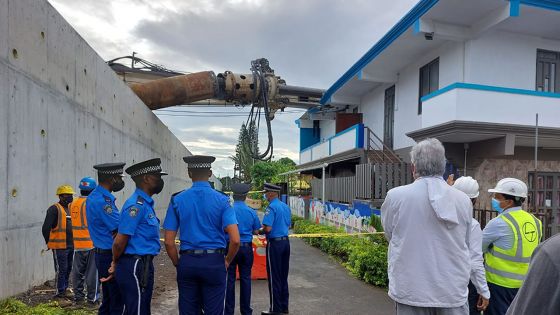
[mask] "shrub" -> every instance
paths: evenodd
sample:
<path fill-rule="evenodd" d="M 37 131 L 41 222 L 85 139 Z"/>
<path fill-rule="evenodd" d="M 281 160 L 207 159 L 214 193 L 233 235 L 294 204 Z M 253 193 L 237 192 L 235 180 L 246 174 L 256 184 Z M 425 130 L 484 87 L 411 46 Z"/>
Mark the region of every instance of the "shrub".
<path fill-rule="evenodd" d="M 383 287 L 388 286 L 387 265 L 387 252 L 388 246 L 385 238 L 381 235 L 368 235 L 367 237 L 353 236 L 349 235 L 348 237 L 323 237 L 303 238 L 304 241 L 313 246 L 318 248 L 339 260 L 353 275 L 367 283 Z M 303 219 L 297 218 L 294 224 L 294 232 L 297 234 L 321 234 L 340 233 L 345 230 L 334 227 L 322 225 L 318 225 Z"/>

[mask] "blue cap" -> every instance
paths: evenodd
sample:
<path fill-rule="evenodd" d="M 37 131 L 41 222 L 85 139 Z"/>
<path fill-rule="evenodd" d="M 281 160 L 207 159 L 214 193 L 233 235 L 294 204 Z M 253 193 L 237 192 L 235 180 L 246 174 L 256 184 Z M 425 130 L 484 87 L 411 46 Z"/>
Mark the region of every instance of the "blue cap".
<path fill-rule="evenodd" d="M 232 190 L 233 194 L 238 195 L 246 195 L 249 191 L 251 187 L 250 185 L 242 183 L 236 183 L 232 185 Z"/>
<path fill-rule="evenodd" d="M 79 189 L 85 191 L 90 191 L 96 188 L 97 184 L 95 180 L 93 178 L 89 177 L 85 177 L 80 180 Z"/>

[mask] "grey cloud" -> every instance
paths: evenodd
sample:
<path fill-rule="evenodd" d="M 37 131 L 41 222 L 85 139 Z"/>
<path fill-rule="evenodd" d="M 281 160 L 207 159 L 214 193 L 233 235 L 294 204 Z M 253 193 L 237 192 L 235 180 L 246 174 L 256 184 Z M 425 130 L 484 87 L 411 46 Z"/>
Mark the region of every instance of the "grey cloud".
<path fill-rule="evenodd" d="M 384 0 L 353 0 L 345 1 L 329 0 L 281 1 L 229 1 L 217 0 L 205 1 L 185 0 L 181 1 L 115 0 L 82 1 L 68 0 L 52 0 L 54 6 L 63 5 L 72 9 L 66 18 L 105 60 L 130 54 L 133 49 L 138 51 L 140 57 L 176 70 L 193 72 L 203 70 L 249 72 L 250 60 L 260 57 L 268 58 L 277 75 L 282 76 L 291 85 L 299 85 L 326 89 L 379 39 L 417 0 L 388 1 Z M 193 152 L 211 154 L 221 157 L 215 162 L 215 173 L 232 174 L 233 163 L 226 158 L 234 152 L 228 148 L 236 144 L 239 127 L 246 121 L 246 117 L 184 117 L 158 116 L 182 142 L 193 143 L 205 138 L 219 144 L 214 148 L 188 147 Z M 129 36 L 131 42 L 122 42 L 108 34 L 97 31 L 95 26 L 81 24 L 78 15 L 71 12 L 85 12 L 115 27 L 117 20 L 130 12 L 115 9 L 114 4 L 146 7 L 151 16 L 137 16 L 139 23 Z M 272 123 L 276 158 L 290 154 L 295 157 L 299 151 L 299 132 L 294 122 L 301 114 L 284 113 L 277 116 Z M 228 134 L 211 128 L 229 128 L 236 131 Z M 263 147 L 266 141 L 265 133 L 261 132 L 260 142 Z M 140 42 L 142 47 L 148 47 L 149 51 L 136 50 Z M 199 108 L 188 110 L 208 111 Z"/>

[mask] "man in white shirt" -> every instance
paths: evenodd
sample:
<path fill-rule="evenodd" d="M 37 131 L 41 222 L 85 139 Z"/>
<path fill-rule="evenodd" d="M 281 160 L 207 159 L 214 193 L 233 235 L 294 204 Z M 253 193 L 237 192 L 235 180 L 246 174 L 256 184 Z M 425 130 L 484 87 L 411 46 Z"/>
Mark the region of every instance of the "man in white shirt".
<path fill-rule="evenodd" d="M 388 263 L 389 287 L 389 295 L 396 303 L 398 315 L 409 314 L 468 314 L 467 289 L 471 272 L 470 253 L 468 245 L 472 219 L 472 203 L 465 194 L 449 186 L 443 178 L 446 161 L 444 147 L 438 139 L 427 139 L 413 146 L 411 154 L 415 181 L 411 184 L 391 189 L 388 193 L 381 209 L 382 222 L 389 245 Z"/>
<path fill-rule="evenodd" d="M 471 276 L 469 286 L 469 295 L 468 299 L 469 305 L 469 314 L 474 315 L 479 315 L 481 311 L 485 311 L 489 303 L 490 293 L 486 279 L 482 249 L 482 231 L 479 222 L 473 218 L 472 222 L 469 242 L 469 246 L 471 254 Z M 470 199 L 474 207 L 479 195 L 479 183 L 470 176 L 463 176 L 452 183 L 453 187 L 465 193 Z M 452 177 L 447 183 L 453 182 Z"/>

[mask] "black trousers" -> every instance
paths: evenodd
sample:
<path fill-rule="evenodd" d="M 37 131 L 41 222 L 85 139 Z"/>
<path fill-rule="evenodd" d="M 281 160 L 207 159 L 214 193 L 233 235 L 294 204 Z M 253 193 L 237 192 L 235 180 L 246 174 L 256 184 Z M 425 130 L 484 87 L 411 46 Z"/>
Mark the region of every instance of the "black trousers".
<path fill-rule="evenodd" d="M 505 315 L 509 307 L 516 295 L 519 289 L 517 288 L 508 288 L 504 287 L 488 282 L 489 287 L 491 296 L 490 302 L 487 309 L 484 313 L 486 315 Z"/>

